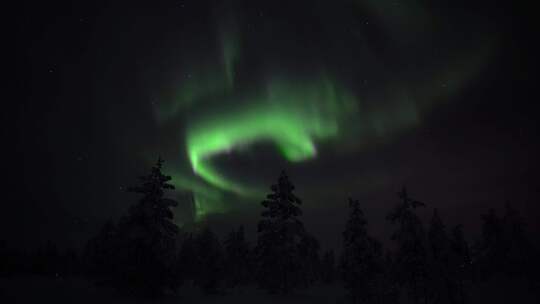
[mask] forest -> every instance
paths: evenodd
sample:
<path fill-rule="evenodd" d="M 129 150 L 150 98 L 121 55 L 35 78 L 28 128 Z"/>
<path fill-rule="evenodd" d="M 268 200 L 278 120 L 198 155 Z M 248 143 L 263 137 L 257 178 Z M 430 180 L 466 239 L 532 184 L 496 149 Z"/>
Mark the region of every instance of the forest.
<path fill-rule="evenodd" d="M 404 187 L 395 195 L 395 207 L 388 211 L 386 220 L 393 230 L 390 247 L 372 236 L 361 201 L 349 197 L 349 214 L 341 236 L 342 246 L 338 252 L 333 249 L 322 250 L 317 239 L 302 222 L 302 201 L 295 193 L 295 187 L 284 170 L 262 203 L 256 243 L 252 244 L 247 239 L 242 224 L 233 230 L 222 240 L 211 230 L 203 225 L 189 231 L 175 224 L 173 208 L 182 203 L 167 197 L 167 191 L 175 188 L 169 183 L 172 177 L 162 174 L 163 160 L 159 159 L 148 174 L 140 177 L 140 183 L 128 190 L 141 196 L 120 220 L 107 222 L 82 250 L 60 250 L 54 242 L 49 242 L 32 251 L 15 250 L 5 242 L 0 243 L 0 274 L 4 287 L 18 278 L 30 276 L 65 280 L 75 278 L 89 282 L 99 290 L 113 290 L 116 295 L 146 300 L 181 299 L 186 290 L 199 290 L 195 302 L 204 302 L 206 298 L 219 302 L 241 302 L 234 295 L 254 288 L 273 301 L 292 303 L 317 301 L 293 298 L 304 291 L 334 286 L 330 295 L 318 300 L 322 303 L 440 303 L 459 304 L 472 303 L 480 288 L 504 288 L 510 293 L 519 292 L 532 301 L 540 289 L 540 269 L 538 245 L 517 211 L 508 202 L 502 216 L 492 209 L 483 214 L 481 238 L 471 241 L 461 225 L 446 227 L 443 216 L 434 208 L 430 222 L 424 223 L 417 214 L 418 208 L 430 208 L 427 204 L 419 201 Z"/>

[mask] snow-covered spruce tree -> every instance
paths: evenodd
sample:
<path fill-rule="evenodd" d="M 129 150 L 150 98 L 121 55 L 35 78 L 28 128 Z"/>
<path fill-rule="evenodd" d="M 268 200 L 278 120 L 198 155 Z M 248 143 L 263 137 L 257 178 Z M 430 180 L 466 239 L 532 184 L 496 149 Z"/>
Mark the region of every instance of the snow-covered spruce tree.
<path fill-rule="evenodd" d="M 258 225 L 258 238 L 255 250 L 255 256 L 257 267 L 257 280 L 260 287 L 272 293 L 288 293 L 302 282 L 300 276 L 302 272 L 299 253 L 299 246 L 302 238 L 305 234 L 304 227 L 298 218 L 301 214 L 300 204 L 301 200 L 293 194 L 294 187 L 285 172 L 282 172 L 277 183 L 271 186 L 272 193 L 268 194 L 266 199 L 261 204 L 265 209 L 261 214 L 263 218 Z"/>
<path fill-rule="evenodd" d="M 423 224 L 415 212 L 415 208 L 425 206 L 424 204 L 409 197 L 407 191 L 404 187 L 398 194 L 401 201 L 387 217 L 390 222 L 398 226 L 396 230 L 392 235 L 392 240 L 396 241 L 397 249 L 395 256 L 395 261 L 399 268 L 397 272 L 401 286 L 405 286 L 413 303 L 428 302 L 429 298 L 428 264 L 426 242 L 426 236 Z"/>
<path fill-rule="evenodd" d="M 139 177 L 141 183 L 137 186 L 130 187 L 128 191 L 142 195 L 141 199 L 130 208 L 128 216 L 122 219 L 118 228 L 120 240 L 118 246 L 118 284 L 134 292 L 153 296 L 160 295 L 167 288 L 175 289 L 179 282 L 178 274 L 174 272 L 174 265 L 176 254 L 175 242 L 178 234 L 178 227 L 172 222 L 173 214 L 171 207 L 177 206 L 177 202 L 164 197 L 165 190 L 175 189 L 169 182 L 172 178 L 161 173 L 163 161 L 160 157 L 149 174 Z"/>
<path fill-rule="evenodd" d="M 382 246 L 377 240 L 368 235 L 367 228 L 367 222 L 365 219 L 358 200 L 349 199 L 349 205 L 350 211 L 349 216 L 343 236 L 343 250 L 340 262 L 341 273 L 345 288 L 348 290 L 349 296 L 353 303 L 363 303 L 376 302 L 380 297 L 378 286 L 379 281 L 382 276 Z"/>

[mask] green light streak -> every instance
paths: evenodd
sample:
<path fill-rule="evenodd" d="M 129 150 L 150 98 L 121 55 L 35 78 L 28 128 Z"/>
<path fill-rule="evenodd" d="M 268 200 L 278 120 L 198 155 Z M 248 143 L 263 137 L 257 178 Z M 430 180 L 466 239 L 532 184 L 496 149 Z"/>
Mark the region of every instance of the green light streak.
<path fill-rule="evenodd" d="M 234 85 L 235 73 L 235 66 L 239 58 L 239 47 L 238 36 L 235 31 L 230 30 L 221 32 L 220 39 L 222 57 L 221 62 L 217 61 L 212 64 L 192 64 L 187 68 L 184 76 L 180 83 L 179 88 L 175 89 L 171 101 L 167 103 L 155 108 L 155 116 L 158 122 L 162 123 L 176 117 L 177 114 L 183 110 L 193 106 L 198 102 L 211 100 L 217 96 L 220 97 L 232 91 Z"/>
<path fill-rule="evenodd" d="M 198 220 L 206 214 L 211 212 L 216 213 L 225 212 L 227 209 L 223 202 L 224 202 L 224 195 L 220 190 L 201 181 L 194 177 L 190 177 L 176 172 L 164 172 L 172 177 L 171 181 L 177 190 L 182 191 L 190 191 L 193 193 L 193 197 L 195 210 L 195 220 Z"/>
<path fill-rule="evenodd" d="M 197 194 L 204 194 L 204 196 L 210 199 L 216 200 L 220 200 L 223 196 L 221 192 L 212 187 L 207 185 L 196 179 L 192 177 L 189 177 L 175 172 L 173 173 L 165 173 L 173 178 L 171 181 L 175 188 L 182 191 L 191 191 Z"/>
<path fill-rule="evenodd" d="M 274 82 L 267 87 L 266 93 L 237 109 L 218 115 L 205 117 L 199 120 L 189 128 L 186 135 L 187 141 L 187 152 L 193 171 L 207 182 L 220 189 L 230 191 L 245 196 L 249 196 L 254 194 L 250 188 L 231 180 L 220 174 L 210 161 L 213 156 L 256 142 L 265 141 L 274 143 L 281 154 L 288 160 L 292 162 L 298 162 L 315 157 L 317 153 L 315 141 L 339 136 L 341 119 L 345 114 L 354 112 L 356 103 L 354 97 L 340 89 L 327 78 L 322 78 L 307 84 L 297 83 L 293 85 L 285 82 Z"/>
<path fill-rule="evenodd" d="M 231 90 L 231 80 L 227 74 L 218 66 L 213 68 L 205 68 L 201 67 L 192 70 L 195 72 L 190 72 L 185 75 L 178 90 L 174 93 L 171 101 L 155 108 L 155 116 L 158 122 L 162 123 L 176 117 L 178 113 L 193 106 L 199 102 L 204 101 L 216 96 L 220 96 L 225 94 Z"/>
<path fill-rule="evenodd" d="M 221 41 L 222 45 L 223 67 L 227 84 L 231 88 L 234 84 L 235 72 L 234 68 L 239 58 L 238 38 L 236 34 L 232 32 L 227 32 L 222 35 Z"/>

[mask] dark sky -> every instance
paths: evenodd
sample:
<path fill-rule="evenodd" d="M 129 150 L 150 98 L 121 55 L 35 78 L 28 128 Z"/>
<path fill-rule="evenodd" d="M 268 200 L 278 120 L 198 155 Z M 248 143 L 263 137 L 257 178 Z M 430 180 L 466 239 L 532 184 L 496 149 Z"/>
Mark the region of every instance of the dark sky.
<path fill-rule="evenodd" d="M 473 236 L 479 232 L 480 215 L 492 207 L 500 209 L 506 200 L 521 211 L 533 229 L 539 230 L 538 98 L 536 37 L 529 8 L 510 2 L 472 1 L 187 1 L 115 1 L 23 2 L 10 9 L 14 56 L 6 59 L 16 68 L 4 99 L 4 187 L 4 210 L 0 213 L 1 237 L 27 245 L 51 239 L 78 245 L 106 219 L 119 217 L 136 198 L 125 191 L 159 156 L 164 156 L 166 171 L 174 177 L 178 196 L 191 190 L 199 205 L 200 220 L 222 231 L 244 223 L 253 236 L 265 190 L 285 168 L 304 201 L 304 218 L 307 228 L 320 238 L 324 247 L 339 245 L 349 195 L 360 199 L 375 234 L 385 238 L 389 228 L 383 217 L 397 201 L 396 192 L 405 184 L 414 196 L 428 205 L 426 215 L 437 207 L 449 225 L 463 223 Z M 186 218 L 186 209 L 178 208 L 179 225 Z M 195 154 L 204 159 L 194 171 Z"/>

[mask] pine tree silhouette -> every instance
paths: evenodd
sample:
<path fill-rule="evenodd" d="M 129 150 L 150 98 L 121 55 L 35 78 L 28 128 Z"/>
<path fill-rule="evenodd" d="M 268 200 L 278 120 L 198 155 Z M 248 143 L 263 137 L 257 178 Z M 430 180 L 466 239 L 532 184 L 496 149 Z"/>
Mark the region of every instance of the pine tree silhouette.
<path fill-rule="evenodd" d="M 415 303 L 419 303 L 422 299 L 426 304 L 429 300 L 428 293 L 428 269 L 427 258 L 426 237 L 423 225 L 421 221 L 415 213 L 415 208 L 425 206 L 424 204 L 409 197 L 407 190 L 404 188 L 397 194 L 401 201 L 391 213 L 386 218 L 392 223 L 398 225 L 397 229 L 392 236 L 392 240 L 397 242 L 396 262 L 399 266 L 398 276 L 401 284 L 408 288 L 410 298 Z"/>
<path fill-rule="evenodd" d="M 161 173 L 163 161 L 160 157 L 155 166 L 151 168 L 151 173 L 140 177 L 141 185 L 128 188 L 128 191 L 141 194 L 142 198 L 130 208 L 128 216 L 122 219 L 119 225 L 119 241 L 117 251 L 118 259 L 119 283 L 133 292 L 153 296 L 161 295 L 165 289 L 175 288 L 177 284 L 174 269 L 176 254 L 175 244 L 179 228 L 172 222 L 173 213 L 170 208 L 177 205 L 176 201 L 164 197 L 165 191 L 175 189 L 169 182 L 172 178 Z"/>
<path fill-rule="evenodd" d="M 257 279 L 260 287 L 272 293 L 279 292 L 284 293 L 288 293 L 300 284 L 301 265 L 300 260 L 301 258 L 298 253 L 298 247 L 302 238 L 305 233 L 303 225 L 298 218 L 301 214 L 300 208 L 301 200 L 293 194 L 294 187 L 283 170 L 280 176 L 277 183 L 271 186 L 272 193 L 268 194 L 266 199 L 261 204 L 265 209 L 261 214 L 263 218 L 258 225 L 258 238 L 255 252 L 257 267 Z"/>
<path fill-rule="evenodd" d="M 377 286 L 383 272 L 382 265 L 382 245 L 376 240 L 367 234 L 367 222 L 362 211 L 358 200 L 349 199 L 349 203 L 350 213 L 343 236 L 343 252 L 340 261 L 340 265 L 344 286 L 348 291 L 351 299 L 353 303 L 361 303 L 374 301 L 380 297 L 380 292 Z"/>

